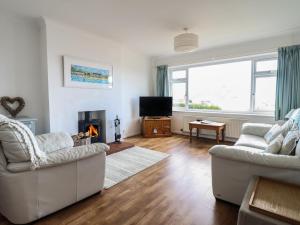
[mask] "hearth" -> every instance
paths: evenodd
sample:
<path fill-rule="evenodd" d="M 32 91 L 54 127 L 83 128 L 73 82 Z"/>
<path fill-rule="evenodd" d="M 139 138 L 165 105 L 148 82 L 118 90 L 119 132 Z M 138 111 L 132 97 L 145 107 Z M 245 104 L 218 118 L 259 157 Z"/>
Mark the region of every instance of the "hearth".
<path fill-rule="evenodd" d="M 80 112 L 79 116 L 78 125 L 78 130 L 79 134 L 81 132 L 88 134 L 91 138 L 91 142 L 93 143 L 100 142 L 104 142 L 104 137 L 103 132 L 104 134 L 104 129 L 102 125 L 102 121 L 100 117 L 102 117 L 97 114 L 98 111 L 87 111 L 83 112 Z"/>

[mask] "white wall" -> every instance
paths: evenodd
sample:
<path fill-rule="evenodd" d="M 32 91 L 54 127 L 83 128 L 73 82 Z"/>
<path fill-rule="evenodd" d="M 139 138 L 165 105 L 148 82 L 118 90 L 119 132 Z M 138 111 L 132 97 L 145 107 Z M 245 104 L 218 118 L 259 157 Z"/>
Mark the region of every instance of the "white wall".
<path fill-rule="evenodd" d="M 153 60 L 155 65 L 159 65 L 166 64 L 170 66 L 175 66 L 193 64 L 217 60 L 228 59 L 246 56 L 268 53 L 277 52 L 278 47 L 292 45 L 300 43 L 300 31 L 298 32 L 290 33 L 288 34 L 269 38 L 234 44 L 224 46 L 220 46 L 215 48 L 199 50 L 199 51 L 191 53 L 177 54 L 167 57 L 158 57 Z M 199 40 L 199 44 L 201 47 L 201 40 Z"/>
<path fill-rule="evenodd" d="M 40 44 L 40 31 L 39 24 L 35 21 L 29 18 L 20 17 L 15 15 L 4 12 L 0 12 L 0 31 L 1 29 L 0 41 L 0 96 L 9 96 L 13 97 L 18 96 L 25 98 L 26 105 L 23 111 L 18 115 L 23 115 L 36 118 L 38 119 L 37 129 L 37 133 L 41 133 L 46 130 L 45 125 L 44 98 L 45 90 L 40 87 L 41 79 Z M 7 115 L 8 114 L 0 105 L 0 113 Z"/>
<path fill-rule="evenodd" d="M 141 127 L 139 113 L 139 96 L 144 96 L 153 95 L 153 82 L 152 77 L 150 72 L 151 70 L 150 59 L 145 59 L 142 55 L 135 52 L 125 47 L 122 50 L 122 91 L 121 89 L 122 97 L 120 101 L 122 104 L 122 108 L 123 130 L 123 136 L 131 136 L 141 133 Z"/>
<path fill-rule="evenodd" d="M 151 95 L 150 59 L 143 55 L 136 52 L 131 49 L 127 49 L 119 43 L 87 33 L 87 32 L 63 25 L 61 25 L 53 21 L 46 20 L 47 65 L 48 71 L 49 105 L 50 131 L 66 131 L 72 133 L 77 133 L 78 111 L 101 110 L 106 110 L 107 125 L 106 136 L 108 142 L 113 141 L 114 137 L 113 119 L 119 114 L 122 124 L 122 130 L 126 136 L 140 133 L 140 125 L 138 122 L 138 102 L 137 100 L 139 95 Z M 105 64 L 113 65 L 113 89 L 89 89 L 69 88 L 63 87 L 63 67 L 62 56 L 66 55 L 99 62 Z"/>
<path fill-rule="evenodd" d="M 204 62 L 212 61 L 235 58 L 254 55 L 268 53 L 277 52 L 278 47 L 292 45 L 300 43 L 300 32 L 292 33 L 271 38 L 262 39 L 244 43 L 240 43 L 232 45 L 222 46 L 210 49 L 201 50 L 193 53 L 179 54 L 174 55 L 167 57 L 159 57 L 153 59 L 153 67 L 152 69 L 154 72 L 157 65 L 162 65 L 166 64 L 170 67 L 193 64 Z M 212 116 L 217 116 L 214 114 L 209 114 L 197 112 L 174 112 L 172 126 L 172 130 L 177 133 L 181 133 L 180 129 L 182 129 L 184 121 L 183 117 L 192 115 L 201 116 L 201 118 Z M 249 122 L 262 122 L 264 121 L 270 123 L 274 122 L 274 117 L 265 116 L 237 115 L 217 115 L 219 117 L 223 117 L 238 118 L 242 117 L 248 119 Z M 199 40 L 200 44 L 201 46 L 201 40 Z M 153 79 L 155 80 L 155 76 Z"/>

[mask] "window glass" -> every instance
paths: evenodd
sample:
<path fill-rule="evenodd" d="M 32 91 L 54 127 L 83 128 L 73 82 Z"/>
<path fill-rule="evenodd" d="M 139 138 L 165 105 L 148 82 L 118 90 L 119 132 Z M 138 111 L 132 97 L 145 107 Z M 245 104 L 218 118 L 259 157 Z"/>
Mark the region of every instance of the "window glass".
<path fill-rule="evenodd" d="M 186 78 L 186 71 L 184 70 L 176 70 L 178 71 L 173 71 L 172 74 L 172 79 L 182 79 Z"/>
<path fill-rule="evenodd" d="M 258 111 L 274 111 L 275 107 L 275 103 L 276 83 L 276 78 L 277 77 L 274 76 L 270 77 L 257 77 L 256 79 L 255 98 L 255 110 Z"/>
<path fill-rule="evenodd" d="M 186 83 L 173 83 L 172 86 L 171 91 L 172 89 L 173 102 L 173 106 L 176 107 L 185 107 L 185 103 L 186 87 Z"/>
<path fill-rule="evenodd" d="M 264 61 L 260 61 L 256 62 L 256 70 L 257 72 L 272 71 L 276 71 L 277 69 L 277 60 L 266 60 Z"/>
<path fill-rule="evenodd" d="M 247 60 L 221 63 L 210 65 L 203 65 L 187 67 L 187 69 L 172 70 L 170 78 L 170 86 L 173 98 L 173 107 L 187 108 L 191 110 L 211 110 L 216 111 L 241 112 L 275 111 L 275 105 L 276 74 L 277 66 L 277 59 L 266 58 L 265 60 L 258 58 L 259 62 L 256 58 Z M 254 64 L 256 69 L 252 71 Z M 251 92 L 253 95 L 251 99 Z"/>
<path fill-rule="evenodd" d="M 189 86 L 188 101 L 190 109 L 206 109 L 211 110 L 234 111 L 249 111 L 250 107 L 251 79 L 251 61 L 240 61 L 231 63 L 194 67 L 189 69 L 189 78 L 188 82 Z"/>

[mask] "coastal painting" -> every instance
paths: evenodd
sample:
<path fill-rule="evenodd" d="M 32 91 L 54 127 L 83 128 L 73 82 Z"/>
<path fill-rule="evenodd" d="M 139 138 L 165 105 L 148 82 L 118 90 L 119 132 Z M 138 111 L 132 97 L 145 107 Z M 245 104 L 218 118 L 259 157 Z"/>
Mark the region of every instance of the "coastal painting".
<path fill-rule="evenodd" d="M 112 88 L 112 66 L 106 65 L 99 63 L 80 59 L 72 57 L 64 56 L 64 86 L 68 87 L 89 88 Z"/>

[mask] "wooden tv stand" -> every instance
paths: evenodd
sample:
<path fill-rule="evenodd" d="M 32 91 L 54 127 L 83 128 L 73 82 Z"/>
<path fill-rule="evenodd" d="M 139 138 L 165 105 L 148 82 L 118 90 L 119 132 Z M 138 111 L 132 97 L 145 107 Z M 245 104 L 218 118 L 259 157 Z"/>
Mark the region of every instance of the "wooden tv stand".
<path fill-rule="evenodd" d="M 172 135 L 171 132 L 171 118 L 167 117 L 143 117 L 142 122 L 142 132 L 143 136 L 148 138 L 159 137 L 167 137 Z"/>

